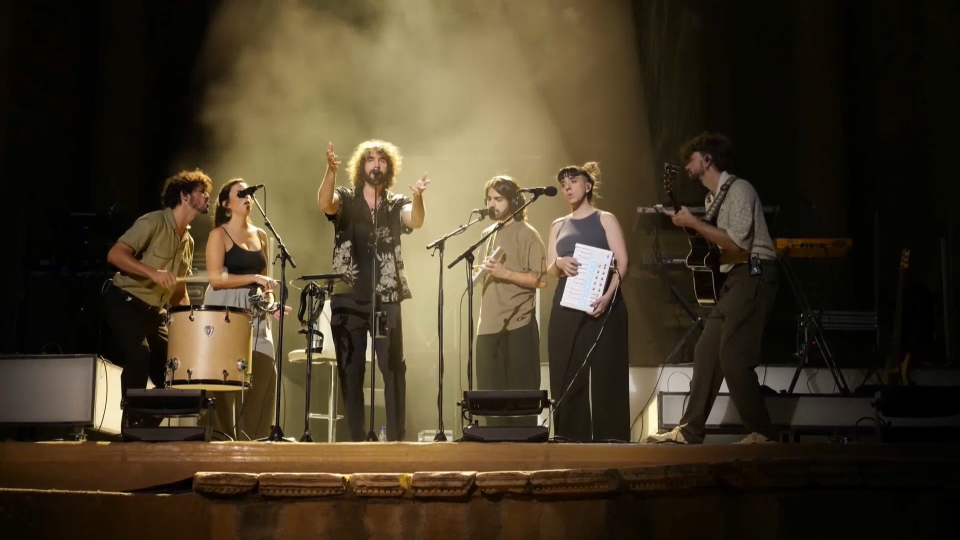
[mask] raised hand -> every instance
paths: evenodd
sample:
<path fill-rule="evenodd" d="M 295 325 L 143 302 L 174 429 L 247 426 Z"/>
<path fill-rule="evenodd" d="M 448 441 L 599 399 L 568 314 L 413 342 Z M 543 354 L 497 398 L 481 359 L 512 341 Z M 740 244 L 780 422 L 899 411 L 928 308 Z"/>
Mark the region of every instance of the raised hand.
<path fill-rule="evenodd" d="M 415 197 L 421 197 L 426 188 L 431 181 L 428 177 L 428 174 L 425 172 L 421 177 L 415 184 L 410 186 L 412 192 Z"/>
<path fill-rule="evenodd" d="M 335 172 L 337 171 L 341 163 L 338 159 L 336 153 L 335 155 L 334 148 L 332 142 L 328 143 L 327 156 L 327 164 L 329 169 Z"/>

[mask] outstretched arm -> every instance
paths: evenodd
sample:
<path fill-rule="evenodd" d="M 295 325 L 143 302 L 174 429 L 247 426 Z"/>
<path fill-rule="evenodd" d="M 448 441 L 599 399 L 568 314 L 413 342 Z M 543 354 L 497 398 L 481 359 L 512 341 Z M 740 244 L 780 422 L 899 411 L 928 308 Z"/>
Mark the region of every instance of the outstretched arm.
<path fill-rule="evenodd" d="M 328 215 L 335 215 L 340 211 L 341 203 L 339 196 L 335 191 L 336 181 L 336 176 L 340 163 L 334 151 L 332 142 L 328 144 L 327 155 L 327 167 L 317 194 L 318 205 L 323 212 Z"/>
<path fill-rule="evenodd" d="M 423 193 L 430 182 L 426 172 L 414 185 L 410 186 L 412 191 L 412 202 L 404 206 L 402 210 L 401 217 L 404 225 L 413 229 L 419 229 L 423 224 L 425 216 L 425 209 L 423 199 Z"/>

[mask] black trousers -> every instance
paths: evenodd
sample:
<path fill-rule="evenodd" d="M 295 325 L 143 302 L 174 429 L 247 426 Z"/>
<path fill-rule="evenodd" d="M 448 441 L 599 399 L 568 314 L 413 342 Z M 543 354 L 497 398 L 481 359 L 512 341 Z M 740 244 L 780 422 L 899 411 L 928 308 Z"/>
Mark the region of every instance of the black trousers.
<path fill-rule="evenodd" d="M 366 440 L 364 396 L 367 339 L 370 329 L 370 303 L 362 303 L 343 295 L 333 295 L 331 299 L 331 325 L 338 365 L 339 378 L 345 406 L 345 414 L 351 439 L 356 442 Z M 406 367 L 403 351 L 401 308 L 399 303 L 386 303 L 380 309 L 386 313 L 387 335 L 374 341 L 376 361 L 384 380 L 384 387 L 387 440 L 392 441 L 402 441 L 405 437 L 405 423 Z"/>
<path fill-rule="evenodd" d="M 167 335 L 163 316 L 158 308 L 151 306 L 127 293 L 109 282 L 103 294 L 105 313 L 107 323 L 123 357 L 117 363 L 122 365 L 121 384 L 124 395 L 127 389 L 145 389 L 148 377 L 158 389 L 165 385 L 165 370 L 167 351 Z"/>
<path fill-rule="evenodd" d="M 514 330 L 491 334 L 478 335 L 476 339 L 476 366 L 478 389 L 485 390 L 536 390 L 540 388 L 539 324 L 532 318 L 530 323 Z M 537 416 L 503 417 L 489 416 L 484 419 L 485 426 L 537 426 Z"/>
<path fill-rule="evenodd" d="M 560 306 L 566 280 L 562 279 L 556 290 L 549 326 L 548 343 L 551 399 L 558 400 L 553 418 L 555 435 L 573 441 L 605 441 L 612 440 L 628 442 L 630 438 L 628 331 L 628 313 L 621 294 L 616 296 L 602 335 L 599 334 L 605 316 L 594 318 L 583 312 Z M 590 368 L 582 368 L 588 352 L 596 341 L 596 346 L 588 360 Z"/>
<path fill-rule="evenodd" d="M 680 421 L 681 431 L 689 442 L 701 442 L 704 437 L 704 426 L 725 378 L 730 395 L 747 430 L 760 433 L 772 439 L 777 438 L 771 429 L 771 421 L 755 370 L 759 362 L 759 355 L 765 326 L 772 312 L 779 284 L 778 270 L 774 261 L 763 261 L 761 276 L 750 276 L 748 265 L 739 265 L 730 270 L 722 288 L 719 301 L 707 319 L 703 332 L 695 348 L 693 372 L 686 411 Z"/>

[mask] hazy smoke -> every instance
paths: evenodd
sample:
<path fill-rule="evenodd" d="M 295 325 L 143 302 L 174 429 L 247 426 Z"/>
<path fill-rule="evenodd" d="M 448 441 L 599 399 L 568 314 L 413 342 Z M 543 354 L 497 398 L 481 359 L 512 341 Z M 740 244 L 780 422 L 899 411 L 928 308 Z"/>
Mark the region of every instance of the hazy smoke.
<path fill-rule="evenodd" d="M 408 430 L 413 434 L 436 423 L 437 293 L 439 262 L 423 247 L 466 221 L 470 210 L 482 205 L 482 184 L 494 174 L 513 174 L 524 186 L 547 185 L 561 165 L 593 159 L 600 160 L 608 183 L 602 205 L 621 215 L 636 205 L 640 177 L 649 178 L 654 169 L 639 171 L 638 156 L 650 155 L 639 107 L 639 80 L 634 55 L 628 2 L 589 2 L 462 0 L 394 0 L 310 1 L 237 0 L 221 3 L 211 27 L 200 73 L 208 82 L 202 116 L 208 143 L 206 166 L 218 187 L 232 176 L 267 185 L 268 214 L 298 264 L 286 277 L 329 271 L 333 229 L 316 206 L 316 191 L 325 168 L 325 146 L 331 141 L 344 162 L 359 142 L 375 137 L 396 143 L 404 157 L 404 166 L 393 190 L 403 193 L 425 171 L 433 180 L 425 196 L 427 215 L 425 226 L 402 240 L 414 298 L 403 306 L 409 387 Z M 445 269 L 446 423 L 453 428 L 458 375 L 458 303 L 464 288 L 464 268 Z M 550 221 L 567 211 L 559 197 L 539 200 L 528 213 L 546 243 Z M 480 225 L 447 243 L 446 264 L 480 236 Z M 303 346 L 296 317 L 288 317 L 284 339 L 286 351 Z M 552 286 L 543 293 L 542 318 L 548 315 Z M 614 178 L 629 178 L 620 189 L 628 197 L 617 197 Z M 619 217 L 628 231 L 633 213 Z M 204 244 L 207 229 L 198 228 L 198 243 Z M 284 373 L 285 380 L 302 380 L 302 374 Z M 344 166 L 337 184 L 348 185 Z"/>

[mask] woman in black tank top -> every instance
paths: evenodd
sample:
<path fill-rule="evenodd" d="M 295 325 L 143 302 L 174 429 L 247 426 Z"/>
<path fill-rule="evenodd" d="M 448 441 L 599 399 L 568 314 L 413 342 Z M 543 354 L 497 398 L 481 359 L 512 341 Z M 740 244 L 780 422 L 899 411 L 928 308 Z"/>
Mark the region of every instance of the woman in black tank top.
<path fill-rule="evenodd" d="M 206 251 L 207 272 L 211 276 L 223 276 L 218 279 L 212 278 L 204 296 L 204 304 L 250 309 L 250 296 L 262 292 L 270 295 L 279 284 L 267 275 L 266 234 L 250 222 L 251 203 L 250 196 L 240 198 L 237 193 L 248 185 L 239 178 L 226 183 L 220 190 L 214 217 L 214 228 L 208 236 Z M 276 373 L 273 366 L 275 356 L 270 317 L 260 316 L 253 321 L 254 334 L 251 382 L 250 390 L 246 392 L 241 418 L 236 417 L 239 392 L 222 392 L 217 395 L 216 418 L 214 428 L 234 438 L 258 439 L 269 436 L 275 409 Z"/>
<path fill-rule="evenodd" d="M 548 347 L 551 397 L 556 401 L 554 424 L 556 437 L 578 441 L 630 441 L 628 330 L 628 315 L 619 287 L 628 270 L 627 253 L 622 228 L 613 214 L 596 209 L 591 202 L 599 185 L 600 171 L 597 163 L 591 162 L 581 167 L 564 167 L 557 176 L 561 191 L 571 208 L 571 214 L 555 221 L 551 227 L 548 251 L 548 276 L 558 279 L 548 329 Z M 612 251 L 616 270 L 609 274 L 604 294 L 593 304 L 591 313 L 562 306 L 561 301 L 569 278 L 577 275 L 581 265 L 573 256 L 577 243 Z"/>

